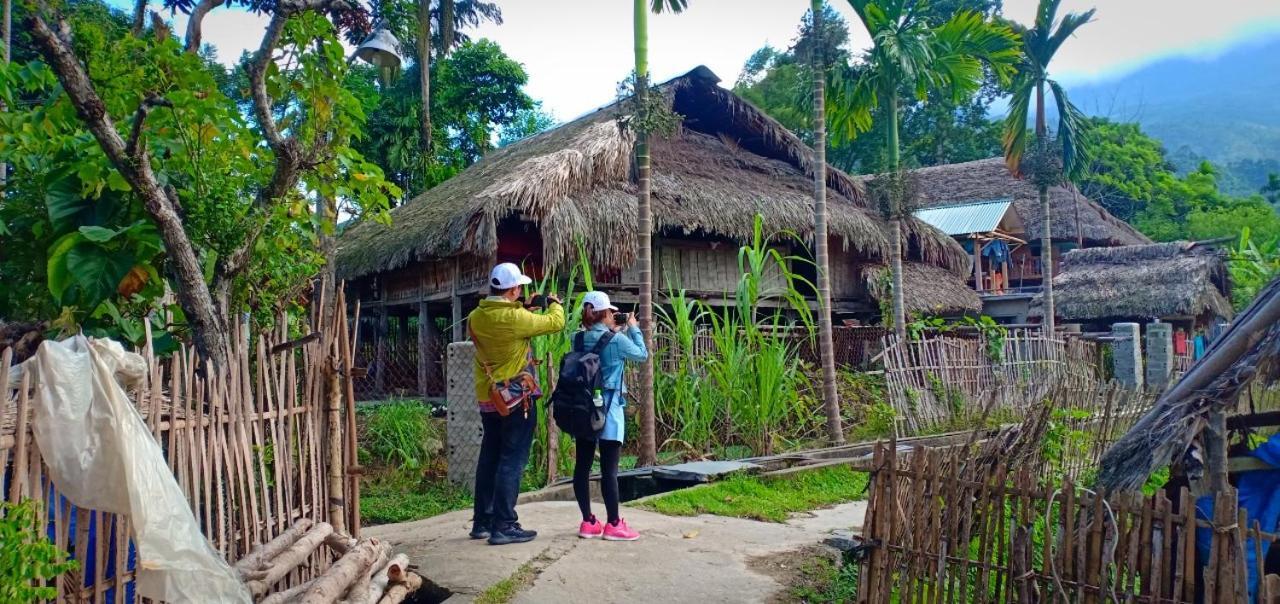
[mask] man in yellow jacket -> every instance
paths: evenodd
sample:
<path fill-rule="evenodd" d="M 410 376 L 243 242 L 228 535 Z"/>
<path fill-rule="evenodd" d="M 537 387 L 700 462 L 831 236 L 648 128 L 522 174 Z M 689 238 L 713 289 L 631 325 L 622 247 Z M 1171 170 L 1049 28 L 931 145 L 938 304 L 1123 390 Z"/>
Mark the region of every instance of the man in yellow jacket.
<path fill-rule="evenodd" d="M 520 288 L 532 282 L 515 264 L 504 263 L 495 266 L 490 275 L 490 293 L 468 317 L 468 329 L 476 348 L 475 389 L 481 412 L 483 435 L 476 471 L 473 526 L 470 535 L 473 539 L 487 539 L 491 545 L 528 542 L 536 538 L 536 531 L 524 530 L 518 522 L 515 506 L 524 469 L 527 463 L 537 418 L 536 398 L 540 393 L 534 385 L 526 402 L 512 407 L 506 415 L 501 415 L 489 398 L 494 384 L 509 391 L 521 391 L 518 377 L 524 372 L 534 374 L 530 344 L 531 337 L 559 332 L 565 327 L 565 312 L 558 299 L 548 295 L 549 303 L 541 314 L 532 312 L 519 302 Z"/>

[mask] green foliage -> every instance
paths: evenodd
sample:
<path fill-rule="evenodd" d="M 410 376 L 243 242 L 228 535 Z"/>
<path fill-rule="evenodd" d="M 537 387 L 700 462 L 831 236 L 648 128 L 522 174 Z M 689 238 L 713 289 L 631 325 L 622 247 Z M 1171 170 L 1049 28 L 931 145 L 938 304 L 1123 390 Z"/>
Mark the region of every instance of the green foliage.
<path fill-rule="evenodd" d="M 51 584 L 60 574 L 77 569 L 77 562 L 67 560 L 67 553 L 60 550 L 41 534 L 37 506 L 32 500 L 26 500 L 16 504 L 0 502 L 0 602 L 24 602 L 53 599 L 57 594 L 56 588 Z"/>
<path fill-rule="evenodd" d="M 1260 290 L 1280 274 L 1280 236 L 1260 241 L 1254 241 L 1250 227 L 1243 227 L 1236 247 L 1230 251 L 1228 267 L 1232 285 L 1232 303 L 1237 311 L 1244 309 L 1256 297 Z"/>
<path fill-rule="evenodd" d="M 1256 237 L 1265 240 L 1280 236 L 1280 216 L 1263 195 L 1233 197 L 1222 192 L 1218 168 L 1204 161 L 1184 176 L 1178 176 L 1162 145 L 1146 134 L 1135 124 L 1114 123 L 1103 119 L 1094 119 L 1091 125 L 1093 157 L 1086 173 L 1079 179 L 1082 193 L 1098 202 L 1111 212 L 1155 240 L 1166 241 L 1183 239 L 1200 240 L 1225 236 L 1236 237 L 1246 225 Z"/>
<path fill-rule="evenodd" d="M 437 426 L 431 421 L 429 410 L 417 401 L 399 401 L 362 410 L 366 418 L 363 445 L 374 459 L 382 464 L 407 470 L 419 470 L 430 464 L 431 459 L 441 448 L 443 443 Z"/>
<path fill-rule="evenodd" d="M 619 112 L 616 119 L 620 128 L 637 132 L 643 132 L 665 136 L 671 136 L 683 121 L 683 116 L 672 110 L 668 96 L 650 82 L 648 92 L 644 97 L 642 106 L 640 97 L 636 93 L 636 76 L 634 72 L 626 79 L 619 83 L 617 93 Z"/>
<path fill-rule="evenodd" d="M 792 513 L 808 511 L 864 498 L 869 481 L 868 473 L 854 471 L 846 466 L 835 466 L 769 479 L 738 474 L 708 486 L 676 491 L 645 501 L 641 507 L 669 515 L 688 516 L 707 514 L 745 518 L 770 522 L 786 522 Z"/>
<path fill-rule="evenodd" d="M 364 125 L 364 113 L 356 97 L 340 86 L 346 56 L 329 19 L 309 11 L 287 21 L 279 48 L 290 60 L 270 63 L 265 83 L 277 106 L 275 119 L 305 146 L 325 140 L 325 151 L 301 171 L 300 186 L 291 188 L 282 199 L 257 199 L 273 178 L 275 159 L 246 110 L 244 93 L 210 57 L 185 52 L 173 36 L 130 36 L 126 19 L 94 0 L 63 6 L 72 27 L 76 51 L 122 138 L 129 140 L 132 117 L 147 96 L 165 101 L 149 113 L 140 132 L 153 172 L 177 200 L 184 229 L 206 269 L 206 281 L 214 281 L 216 263 L 241 248 L 251 233 L 264 233 L 251 243 L 248 267 L 231 283 L 227 314 L 249 309 L 260 321 L 271 321 L 307 290 L 323 259 L 316 251 L 316 235 L 334 225 L 308 210 L 311 196 L 334 197 L 347 213 L 379 216 L 398 190 L 383 179 L 381 170 L 349 147 Z M 23 285 L 0 293 L 0 307 L 11 316 L 46 318 L 61 316 L 85 328 L 128 338 L 146 314 L 167 309 L 174 317 L 174 325 L 157 325 L 159 333 L 184 330 L 186 321 L 178 308 L 159 308 L 172 270 L 149 213 L 88 132 L 48 66 L 37 60 L 29 38 L 20 37 L 16 63 L 0 67 L 0 98 L 11 110 L 0 114 L 0 160 L 13 166 L 0 214 L 14 228 L 7 247 L 22 250 L 0 260 L 0 275 L 41 284 L 44 292 Z"/>
<path fill-rule="evenodd" d="M 540 102 L 535 102 L 532 107 L 519 110 L 510 123 L 503 125 L 500 131 L 498 146 L 502 147 L 550 129 L 558 123 L 553 115 L 543 110 Z"/>
<path fill-rule="evenodd" d="M 447 56 L 435 59 L 430 73 L 432 95 L 430 100 L 433 137 L 430 155 L 424 155 L 421 134 L 422 107 L 419 84 L 421 71 L 414 65 L 406 69 L 403 76 L 377 94 L 377 69 L 370 67 L 355 67 L 344 83 L 349 90 L 366 91 L 361 95 L 364 110 L 369 116 L 364 137 L 354 145 L 364 155 L 382 166 L 389 178 L 404 191 L 406 198 L 415 196 L 449 178 L 477 161 L 492 148 L 495 135 L 503 132 L 502 145 L 512 141 L 509 137 L 523 137 L 547 126 L 547 119 L 537 111 L 537 105 L 522 89 L 529 79 L 522 65 L 505 54 L 497 43 L 484 39 L 463 44 Z"/>
<path fill-rule="evenodd" d="M 953 322 L 941 317 L 927 317 L 917 319 L 906 324 L 909 338 L 914 341 L 918 341 L 926 332 L 941 333 L 949 333 L 961 327 L 976 330 L 981 336 L 988 358 L 997 363 L 1003 361 L 1004 344 L 1007 334 L 1007 329 L 989 316 L 984 315 L 976 318 L 969 316 L 961 317 Z"/>
<path fill-rule="evenodd" d="M 802 564 L 799 569 L 800 577 L 799 584 L 790 588 L 790 595 L 797 601 L 809 604 L 840 604 L 857 601 L 860 565 L 850 563 L 842 564 L 826 556 L 816 556 Z"/>
<path fill-rule="evenodd" d="M 1041 454 L 1054 477 L 1060 479 L 1067 467 L 1085 460 L 1089 437 L 1089 433 L 1082 428 L 1083 424 L 1092 418 L 1092 413 L 1086 410 L 1070 408 L 1057 408 L 1053 410 L 1041 444 Z"/>

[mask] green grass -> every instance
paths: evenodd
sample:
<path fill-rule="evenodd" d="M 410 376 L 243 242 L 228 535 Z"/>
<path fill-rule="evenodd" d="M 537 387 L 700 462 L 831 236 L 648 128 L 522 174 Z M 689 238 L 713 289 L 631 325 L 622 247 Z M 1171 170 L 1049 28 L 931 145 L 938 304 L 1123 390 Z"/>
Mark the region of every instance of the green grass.
<path fill-rule="evenodd" d="M 513 600 L 515 596 L 532 585 L 540 573 L 542 568 L 554 560 L 548 557 L 546 549 L 539 556 L 522 565 L 511 575 L 483 591 L 475 600 L 475 604 L 505 604 Z"/>
<path fill-rule="evenodd" d="M 855 601 L 857 597 L 859 567 L 854 564 L 840 564 L 827 557 L 818 556 L 802 563 L 795 584 L 790 587 L 789 596 L 795 601 L 807 604 L 835 604 Z"/>
<path fill-rule="evenodd" d="M 869 478 L 865 472 L 857 472 L 845 466 L 837 466 L 771 479 L 740 475 L 706 487 L 678 491 L 646 501 L 639 506 L 668 515 L 685 516 L 710 514 L 784 523 L 792 513 L 817 509 L 864 498 Z"/>
<path fill-rule="evenodd" d="M 454 485 L 446 480 L 424 480 L 415 475 L 393 474 L 368 480 L 361 488 L 361 518 L 364 525 L 372 525 L 413 521 L 457 510 L 466 509 L 472 506 L 472 497 L 464 487 Z"/>

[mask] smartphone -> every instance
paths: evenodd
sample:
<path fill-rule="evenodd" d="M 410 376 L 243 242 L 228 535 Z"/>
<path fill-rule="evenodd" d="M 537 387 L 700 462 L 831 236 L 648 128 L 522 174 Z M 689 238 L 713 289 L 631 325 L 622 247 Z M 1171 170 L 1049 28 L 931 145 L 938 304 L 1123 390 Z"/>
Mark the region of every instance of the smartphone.
<path fill-rule="evenodd" d="M 622 326 L 628 325 L 629 317 L 628 313 L 615 312 L 613 316 L 614 318 L 615 325 Z"/>

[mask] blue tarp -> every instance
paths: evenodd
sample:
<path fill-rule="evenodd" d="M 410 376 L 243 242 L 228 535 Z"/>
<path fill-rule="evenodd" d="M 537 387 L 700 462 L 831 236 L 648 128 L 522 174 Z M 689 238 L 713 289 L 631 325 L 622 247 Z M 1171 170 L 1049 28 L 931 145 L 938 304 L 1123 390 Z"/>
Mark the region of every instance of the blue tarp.
<path fill-rule="evenodd" d="M 1250 453 L 1250 455 L 1277 469 L 1273 470 L 1242 472 L 1237 487 L 1240 509 L 1246 511 L 1250 528 L 1255 520 L 1260 523 L 1261 531 L 1275 533 L 1280 527 L 1280 434 L 1276 434 Z M 1254 539 L 1248 539 L 1244 547 L 1246 566 L 1248 570 L 1248 585 L 1251 601 L 1255 601 L 1259 581 Z M 1200 527 L 1197 531 L 1197 547 L 1201 565 L 1207 563 L 1211 545 L 1212 529 Z M 1196 503 L 1197 515 L 1200 519 L 1212 521 L 1214 514 L 1213 496 L 1209 495 L 1198 499 Z M 1262 557 L 1265 561 L 1271 542 L 1264 539 L 1261 544 Z"/>

